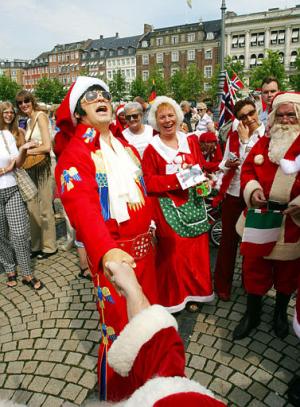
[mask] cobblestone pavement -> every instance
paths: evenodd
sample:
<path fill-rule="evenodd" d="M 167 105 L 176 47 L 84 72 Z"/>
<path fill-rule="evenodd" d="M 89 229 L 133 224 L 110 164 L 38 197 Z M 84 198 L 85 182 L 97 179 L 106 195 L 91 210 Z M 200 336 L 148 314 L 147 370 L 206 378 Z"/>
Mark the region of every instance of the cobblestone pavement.
<path fill-rule="evenodd" d="M 97 347 L 99 340 L 98 319 L 91 282 L 77 279 L 79 269 L 75 251 L 65 252 L 60 249 L 58 254 L 46 260 L 34 263 L 37 277 L 42 279 L 46 287 L 37 293 L 20 283 L 15 289 L 6 288 L 4 275 L 0 274 L 0 400 L 7 399 L 33 407 L 45 407 L 89 405 L 95 398 Z M 180 332 L 185 340 L 187 363 L 187 375 L 209 388 L 221 399 L 225 401 L 231 406 L 249 406 L 253 407 L 268 406 L 277 407 L 288 406 L 286 395 L 287 385 L 295 373 L 300 373 L 300 343 L 292 331 L 285 340 L 278 340 L 270 330 L 273 307 L 273 291 L 264 301 L 262 323 L 250 338 L 235 342 L 231 341 L 231 332 L 245 310 L 245 296 L 240 286 L 240 267 L 237 263 L 235 287 L 231 302 L 215 301 L 204 306 L 199 314 L 181 313 L 178 319 Z M 289 314 L 291 320 L 295 300 L 292 298 Z"/>

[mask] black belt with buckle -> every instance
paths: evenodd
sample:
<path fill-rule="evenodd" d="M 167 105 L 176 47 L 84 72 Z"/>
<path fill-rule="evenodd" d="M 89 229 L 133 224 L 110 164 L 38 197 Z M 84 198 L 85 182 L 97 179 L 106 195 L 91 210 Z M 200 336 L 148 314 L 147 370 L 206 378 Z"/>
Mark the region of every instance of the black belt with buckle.
<path fill-rule="evenodd" d="M 284 203 L 276 201 L 269 200 L 267 203 L 267 208 L 268 210 L 285 211 L 283 210 L 287 209 L 288 205 L 287 203 Z"/>

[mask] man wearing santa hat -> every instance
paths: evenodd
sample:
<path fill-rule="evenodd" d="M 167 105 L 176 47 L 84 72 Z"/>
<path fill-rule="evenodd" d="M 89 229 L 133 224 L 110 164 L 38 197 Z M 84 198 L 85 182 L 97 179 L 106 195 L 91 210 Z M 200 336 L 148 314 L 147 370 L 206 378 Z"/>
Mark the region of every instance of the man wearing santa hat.
<path fill-rule="evenodd" d="M 273 328 L 277 337 L 284 338 L 288 333 L 289 329 L 287 315 L 287 308 L 291 294 L 296 290 L 300 269 L 300 140 L 300 93 L 281 92 L 274 97 L 269 121 L 270 131 L 252 149 L 242 167 L 241 184 L 248 209 L 245 227 L 241 229 L 242 216 L 237 225 L 237 229 L 242 237 L 241 252 L 244 256 L 243 263 L 243 280 L 245 289 L 247 293 L 247 308 L 244 316 L 233 332 L 234 339 L 241 339 L 249 335 L 250 331 L 260 324 L 261 302 L 262 298 L 274 284 L 276 292 L 276 301 L 273 322 Z"/>
<path fill-rule="evenodd" d="M 177 321 L 161 305 L 150 305 L 137 281 L 133 271 L 128 265 L 109 262 L 106 265 L 121 294 L 126 298 L 129 322 L 111 347 L 108 353 L 108 363 L 117 374 L 116 385 L 120 385 L 120 377 L 126 379 L 131 391 L 126 399 L 116 405 L 120 407 L 177 407 L 185 405 L 192 407 L 224 407 L 223 403 L 215 399 L 211 391 L 194 381 L 187 379 L 184 372 L 185 366 L 185 356 L 183 343 L 177 332 Z"/>
<path fill-rule="evenodd" d="M 111 371 L 107 366 L 107 350 L 113 341 L 127 322 L 126 306 L 124 298 L 120 297 L 105 265 L 107 261 L 124 262 L 135 268 L 138 280 L 151 303 L 156 302 L 156 286 L 154 268 L 154 256 L 152 244 L 152 234 L 150 228 L 152 212 L 145 191 L 138 153 L 126 143 L 115 138 L 110 128 L 112 116 L 111 96 L 107 85 L 97 78 L 79 77 L 71 87 L 57 111 L 57 125 L 61 131 L 57 136 L 56 141 L 60 151 L 60 155 L 55 173 L 61 199 L 78 239 L 83 242 L 86 249 L 97 296 L 97 305 L 100 316 L 101 339 L 98 368 L 101 399 L 112 399 L 124 390 L 110 385 Z"/>

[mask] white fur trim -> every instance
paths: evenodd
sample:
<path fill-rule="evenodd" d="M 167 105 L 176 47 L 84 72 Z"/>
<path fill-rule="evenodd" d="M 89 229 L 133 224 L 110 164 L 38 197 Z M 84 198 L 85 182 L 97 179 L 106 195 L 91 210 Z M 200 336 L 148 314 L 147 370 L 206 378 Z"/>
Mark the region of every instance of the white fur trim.
<path fill-rule="evenodd" d="M 258 189 L 263 189 L 259 182 L 255 180 L 250 180 L 246 185 L 243 193 L 245 202 L 247 206 L 247 207 L 251 207 L 251 201 L 250 203 L 251 196 L 254 191 Z"/>
<path fill-rule="evenodd" d="M 145 309 L 135 316 L 125 327 L 117 339 L 112 345 L 108 353 L 108 363 L 117 373 L 124 377 L 128 375 L 141 348 L 147 342 L 158 332 L 163 329 L 170 327 L 178 328 L 176 320 L 160 305 L 154 305 Z"/>
<path fill-rule="evenodd" d="M 79 98 L 88 88 L 94 85 L 98 85 L 104 89 L 105 91 L 109 91 L 109 88 L 107 84 L 101 80 L 97 78 L 90 77 L 84 76 L 79 76 L 76 80 L 75 84 L 71 92 L 69 100 L 69 107 L 72 115 L 74 114 L 75 108 Z"/>
<path fill-rule="evenodd" d="M 171 313 L 175 313 L 180 311 L 183 310 L 188 302 L 195 302 L 200 303 L 213 301 L 215 297 L 214 293 L 210 294 L 212 295 L 206 296 L 187 296 L 184 300 L 184 301 L 179 304 L 173 306 L 167 307 L 165 307 L 166 310 Z"/>
<path fill-rule="evenodd" d="M 291 92 L 287 92 L 283 93 L 280 93 L 274 97 L 273 101 L 272 102 L 272 109 L 275 110 L 280 104 L 293 103 L 300 104 L 300 94 L 298 91 L 297 93 Z"/>
<path fill-rule="evenodd" d="M 285 174 L 289 174 L 293 173 L 298 172 L 300 171 L 300 155 L 298 155 L 295 159 L 295 161 L 285 159 L 281 159 L 280 161 L 280 165 L 282 169 Z"/>
<path fill-rule="evenodd" d="M 297 315 L 297 311 L 295 309 L 295 312 L 293 320 L 293 327 L 296 334 L 300 339 L 300 325 L 298 321 Z"/>
<path fill-rule="evenodd" d="M 136 390 L 133 394 L 128 400 L 124 402 L 124 407 L 135 407 L 139 406 L 144 407 L 151 407 L 158 401 L 164 398 L 174 394 L 184 393 L 191 392 L 209 396 L 215 398 L 212 392 L 203 386 L 196 382 L 188 379 L 184 377 L 158 377 L 148 381 L 143 386 Z M 188 407 L 188 401 L 187 404 Z"/>
<path fill-rule="evenodd" d="M 168 104 L 174 108 L 176 114 L 177 120 L 177 128 L 179 129 L 180 124 L 183 122 L 184 116 L 182 111 L 180 107 L 175 100 L 166 96 L 157 96 L 151 106 L 148 117 L 148 124 L 152 126 L 155 130 L 159 131 L 158 127 L 157 126 L 156 113 L 159 106 L 160 105 L 164 103 Z"/>
<path fill-rule="evenodd" d="M 181 132 L 177 132 L 176 134 L 178 142 L 178 149 L 176 150 L 172 149 L 162 142 L 161 137 L 160 139 L 159 135 L 155 135 L 151 140 L 149 144 L 151 144 L 158 154 L 168 163 L 172 163 L 175 158 L 178 154 L 179 153 L 189 154 L 191 153 L 188 142 L 188 138 L 186 134 Z"/>

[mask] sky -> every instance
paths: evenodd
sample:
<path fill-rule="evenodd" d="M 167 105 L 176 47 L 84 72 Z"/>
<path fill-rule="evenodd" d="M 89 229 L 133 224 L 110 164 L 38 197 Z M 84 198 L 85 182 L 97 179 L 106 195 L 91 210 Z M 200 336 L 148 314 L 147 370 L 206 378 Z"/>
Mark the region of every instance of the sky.
<path fill-rule="evenodd" d="M 1 0 L 0 9 L 1 20 L 0 29 L 0 59 L 33 59 L 43 52 L 51 50 L 55 45 L 89 39 L 95 39 L 102 35 L 106 37 L 114 36 L 117 31 L 120 37 L 138 35 L 143 33 L 144 22 L 158 28 L 181 24 L 193 23 L 200 20 L 207 21 L 221 18 L 221 0 L 192 0 L 192 8 L 188 7 L 186 0 L 85 0 Z M 274 7 L 286 8 L 295 6 L 300 0 L 226 0 L 227 11 L 234 11 L 238 14 L 246 14 L 252 12 L 264 11 Z"/>

